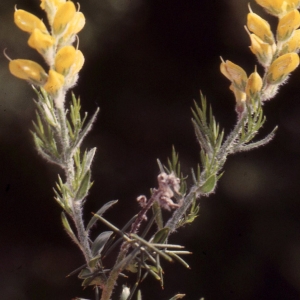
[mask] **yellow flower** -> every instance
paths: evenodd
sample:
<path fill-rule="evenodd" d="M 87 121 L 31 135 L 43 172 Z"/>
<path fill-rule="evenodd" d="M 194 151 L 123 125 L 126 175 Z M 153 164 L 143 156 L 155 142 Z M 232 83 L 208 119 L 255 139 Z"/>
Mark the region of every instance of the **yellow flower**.
<path fill-rule="evenodd" d="M 296 30 L 295 30 L 293 35 L 292 36 L 288 41 L 288 42 L 284 44 L 282 52 L 284 53 L 297 52 L 299 51 L 300 47 L 300 29 Z"/>
<path fill-rule="evenodd" d="M 261 90 L 262 88 L 263 82 L 261 77 L 255 70 L 249 77 L 247 82 L 245 91 L 249 99 L 252 99 L 256 97 Z"/>
<path fill-rule="evenodd" d="M 82 67 L 84 63 L 84 57 L 81 51 L 80 50 L 76 50 L 73 46 L 63 46 L 57 53 L 55 59 L 55 70 L 61 74 L 65 75 L 63 76 L 68 76 L 69 74 L 73 75 L 79 72 Z"/>
<path fill-rule="evenodd" d="M 32 33 L 35 28 L 39 29 L 42 32 L 46 33 L 48 32 L 46 27 L 44 23 L 38 18 L 34 15 L 23 10 L 19 9 L 14 12 L 14 21 L 17 26 L 22 30 L 27 32 Z"/>
<path fill-rule="evenodd" d="M 65 76 L 68 74 L 70 69 L 73 65 L 75 61 L 76 53 L 76 49 L 72 46 L 64 46 L 58 51 L 55 57 L 55 70 L 61 74 L 62 74 Z"/>
<path fill-rule="evenodd" d="M 48 20 L 50 25 L 52 26 L 54 17 L 59 7 L 60 6 L 66 2 L 66 0 L 41 0 L 41 2 L 40 6 L 47 14 Z"/>
<path fill-rule="evenodd" d="M 274 43 L 274 39 L 273 34 L 270 28 L 270 24 L 265 20 L 258 15 L 254 13 L 250 12 L 247 16 L 247 25 L 248 29 L 265 42 L 271 45 Z"/>
<path fill-rule="evenodd" d="M 281 18 L 280 18 L 277 29 L 277 40 L 282 41 L 284 41 L 290 38 L 295 29 L 297 29 L 300 25 L 300 15 L 299 11 L 295 9 L 290 12 L 286 14 Z"/>
<path fill-rule="evenodd" d="M 64 76 L 53 70 L 49 70 L 49 74 L 48 79 L 46 83 L 43 87 L 47 92 L 51 94 L 55 94 L 63 87 L 64 83 Z"/>
<path fill-rule="evenodd" d="M 271 65 L 268 71 L 267 77 L 267 81 L 272 84 L 277 84 L 282 82 L 289 74 L 290 73 L 298 67 L 299 63 L 299 58 L 298 54 L 294 53 L 287 53 L 277 58 Z"/>
<path fill-rule="evenodd" d="M 64 39 L 68 39 L 71 36 L 81 31 L 85 24 L 85 18 L 82 12 L 76 12 L 73 18 L 69 23 L 69 25 L 64 35 Z"/>
<path fill-rule="evenodd" d="M 71 22 L 74 17 L 76 13 L 76 9 L 74 3 L 70 1 L 64 3 L 59 6 L 54 18 L 53 23 L 53 30 L 55 35 L 58 35 L 64 32 L 64 31 L 70 22 Z"/>
<path fill-rule="evenodd" d="M 9 63 L 9 69 L 12 74 L 17 77 L 21 79 L 27 80 L 34 84 L 40 85 L 45 83 L 44 82 L 46 81 L 47 75 L 43 68 L 37 63 L 33 61 L 29 60 L 19 59 L 14 59 L 16 60 L 11 60 Z"/>
<path fill-rule="evenodd" d="M 251 46 L 249 47 L 253 54 L 255 54 L 258 60 L 262 65 L 266 67 L 269 66 L 273 57 L 273 48 L 270 44 L 266 43 L 257 36 L 254 34 L 250 34 Z"/>
<path fill-rule="evenodd" d="M 222 61 L 220 68 L 221 73 L 231 81 L 235 87 L 243 91 L 245 87 L 247 79 L 247 75 L 245 71 L 242 68 L 228 60 L 225 61 L 227 62 Z"/>
<path fill-rule="evenodd" d="M 30 36 L 29 40 L 28 41 L 28 45 L 33 48 L 37 50 L 39 53 L 43 55 L 49 48 L 53 46 L 55 42 L 55 38 L 50 35 L 47 33 L 43 33 L 38 29 L 34 29 L 34 30 Z"/>
<path fill-rule="evenodd" d="M 298 7 L 300 3 L 300 1 L 298 0 L 285 0 L 287 1 L 281 0 L 256 0 L 256 2 L 264 8 L 271 14 L 276 16 L 280 16 Z"/>

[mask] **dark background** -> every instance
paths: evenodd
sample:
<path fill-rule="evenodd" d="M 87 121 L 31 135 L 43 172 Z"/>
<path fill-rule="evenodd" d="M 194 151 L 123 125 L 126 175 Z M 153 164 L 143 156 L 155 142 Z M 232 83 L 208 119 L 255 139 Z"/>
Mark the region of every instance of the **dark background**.
<path fill-rule="evenodd" d="M 149 189 L 157 185 L 158 168 L 155 160 L 159 158 L 165 163 L 173 144 L 179 152 L 184 172 L 190 176 L 190 169 L 198 163 L 199 149 L 190 120 L 193 99 L 199 100 L 199 89 L 207 96 L 221 125 L 228 134 L 235 123 L 234 98 L 228 88 L 230 82 L 219 73 L 220 56 L 239 64 L 250 74 L 258 62 L 248 49 L 249 39 L 243 27 L 246 22 L 248 0 L 121 0 L 87 0 L 79 2 L 88 22 L 80 35 L 80 47 L 86 59 L 75 93 L 81 97 L 83 109 L 91 114 L 100 106 L 100 115 L 83 146 L 87 148 L 98 147 L 93 169 L 93 178 L 95 182 L 85 207 L 86 219 L 104 203 L 119 198 L 119 203 L 106 214 L 106 218 L 120 227 L 139 209 L 135 199 L 140 194 L 149 195 Z M 265 147 L 230 157 L 225 166 L 225 172 L 214 195 L 200 199 L 200 215 L 192 225 L 182 229 L 171 238 L 171 242 L 183 244 L 194 254 L 186 258 L 192 269 L 188 270 L 179 264 L 165 264 L 165 290 L 160 289 L 159 283 L 150 278 L 142 284 L 143 300 L 156 299 L 166 300 L 178 292 L 187 294 L 186 300 L 198 300 L 201 296 L 207 300 L 230 299 L 300 299 L 300 183 L 300 100 L 298 95 L 300 73 L 298 69 L 275 98 L 265 105 L 266 123 L 260 136 L 266 135 L 278 124 L 279 129 L 274 140 Z M 37 156 L 29 130 L 33 128 L 30 120 L 35 119 L 34 94 L 26 82 L 16 79 L 8 72 L 6 59 L 2 56 L 0 63 L 0 291 L 1 299 L 24 300 L 69 300 L 75 297 L 92 298 L 92 289 L 82 290 L 79 280 L 75 277 L 65 278 L 68 273 L 83 263 L 83 256 L 61 228 L 60 208 L 53 199 L 52 188 L 60 170 Z M 27 58 L 43 63 L 40 57 L 27 46 L 28 35 L 17 28 L 13 23 L 14 4 L 45 19 L 37 0 L 20 0 L 16 2 L 2 0 L 0 4 L 0 45 L 11 58 Z M 251 8 L 269 20 L 276 20 L 262 12 L 252 0 Z M 119 285 L 132 284 L 130 280 L 121 279 Z M 97 231 L 108 230 L 99 223 Z"/>

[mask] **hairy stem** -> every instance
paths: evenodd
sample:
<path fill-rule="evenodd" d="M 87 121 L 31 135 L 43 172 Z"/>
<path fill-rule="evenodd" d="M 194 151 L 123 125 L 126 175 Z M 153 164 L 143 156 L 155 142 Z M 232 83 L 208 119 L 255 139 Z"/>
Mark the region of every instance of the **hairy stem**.
<path fill-rule="evenodd" d="M 64 108 L 57 108 L 58 117 L 61 127 L 60 135 L 59 135 L 61 143 L 63 159 L 63 163 L 62 167 L 65 172 L 67 186 L 69 190 L 73 193 L 73 184 L 75 171 L 74 164 L 73 156 L 69 154 L 70 139 L 69 136 L 67 124 L 67 120 Z M 75 203 L 74 199 L 70 199 L 71 208 L 72 212 L 71 218 L 73 219 L 77 232 L 77 236 L 81 246 L 80 248 L 84 256 L 87 263 L 91 260 L 92 256 L 88 238 L 88 234 L 85 229 L 83 220 L 82 215 L 82 208 L 81 203 Z"/>
<path fill-rule="evenodd" d="M 172 216 L 167 222 L 165 226 L 166 228 L 167 226 L 170 230 L 169 234 L 173 233 L 176 229 L 179 222 L 182 217 L 186 212 L 192 203 L 195 197 L 198 197 L 199 195 L 197 191 L 198 187 L 197 186 L 193 186 L 188 194 L 183 201 L 182 205 L 174 212 Z"/>

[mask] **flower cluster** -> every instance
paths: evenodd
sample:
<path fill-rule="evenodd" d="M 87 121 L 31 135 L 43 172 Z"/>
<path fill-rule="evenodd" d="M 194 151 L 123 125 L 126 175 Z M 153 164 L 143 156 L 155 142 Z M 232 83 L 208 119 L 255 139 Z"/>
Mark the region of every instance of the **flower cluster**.
<path fill-rule="evenodd" d="M 57 106 L 62 106 L 64 99 L 64 95 L 66 91 L 76 84 L 78 78 L 78 74 L 84 63 L 84 57 L 81 51 L 76 48 L 72 45 L 76 39 L 78 31 L 81 31 L 85 24 L 85 17 L 81 12 L 77 11 L 73 2 L 64 0 L 41 0 L 41 8 L 46 12 L 50 30 L 48 30 L 44 22 L 34 15 L 26 11 L 19 9 L 15 9 L 14 18 L 15 24 L 22 30 L 29 33 L 28 45 L 42 55 L 49 68 L 47 73 L 42 66 L 32 60 L 18 59 L 10 60 L 9 65 L 10 72 L 17 77 L 28 81 L 32 84 L 41 87 L 53 97 Z"/>
<path fill-rule="evenodd" d="M 255 70 L 248 78 L 245 71 L 240 67 L 230 61 L 222 61 L 220 69 L 223 75 L 225 75 L 231 82 L 230 88 L 234 93 L 236 100 L 236 111 L 240 114 L 245 110 L 245 106 L 272 98 L 275 94 L 279 86 L 287 79 L 289 74 L 296 69 L 299 64 L 299 58 L 298 54 L 300 47 L 300 15 L 298 8 L 300 5 L 300 0 L 256 0 L 256 2 L 264 8 L 269 13 L 278 18 L 278 24 L 275 36 L 272 32 L 269 23 L 251 10 L 249 5 L 250 12 L 248 13 L 246 30 L 249 35 L 251 43 L 250 50 L 256 57 L 259 63 L 264 67 L 265 71 L 263 78 Z"/>

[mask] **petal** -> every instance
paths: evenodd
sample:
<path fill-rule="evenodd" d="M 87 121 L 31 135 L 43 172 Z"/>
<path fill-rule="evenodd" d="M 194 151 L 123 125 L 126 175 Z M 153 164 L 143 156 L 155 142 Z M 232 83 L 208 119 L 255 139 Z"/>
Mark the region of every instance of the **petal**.
<path fill-rule="evenodd" d="M 292 36 L 288 41 L 283 47 L 286 53 L 294 52 L 298 52 L 300 48 L 300 29 L 296 30 L 295 30 Z"/>
<path fill-rule="evenodd" d="M 46 8 L 49 7 L 53 7 L 57 9 L 60 5 L 66 2 L 66 0 L 41 0 L 41 2 L 40 7 L 44 10 L 48 9 Z"/>
<path fill-rule="evenodd" d="M 76 49 L 72 46 L 63 46 L 57 53 L 55 59 L 55 70 L 61 74 L 65 75 L 65 77 L 68 73 L 73 64 L 74 64 L 76 56 Z"/>
<path fill-rule="evenodd" d="M 64 76 L 60 74 L 53 70 L 49 70 L 49 74 L 48 79 L 46 83 L 43 87 L 48 93 L 52 94 L 56 94 L 58 91 L 58 90 L 62 88 L 64 84 Z"/>
<path fill-rule="evenodd" d="M 69 1 L 65 3 L 61 5 L 60 5 L 55 15 L 53 23 L 53 30 L 56 35 L 61 34 L 66 28 L 66 27 L 71 21 L 74 17 L 76 12 L 76 9 L 74 3 L 70 1 Z"/>
<path fill-rule="evenodd" d="M 249 13 L 247 16 L 247 25 L 248 29 L 256 35 L 265 42 L 270 44 L 274 44 L 274 39 L 273 34 L 270 28 L 270 24 L 265 20 L 258 15 L 254 13 Z"/>
<path fill-rule="evenodd" d="M 85 24 L 85 18 L 83 13 L 81 12 L 76 12 L 75 15 L 71 21 L 70 20 L 69 26 L 66 33 L 67 35 L 76 34 L 82 30 Z"/>
<path fill-rule="evenodd" d="M 42 84 L 45 80 L 46 77 L 47 79 L 47 75 L 43 68 L 37 63 L 33 61 L 29 60 L 19 59 L 14 59 L 16 60 L 11 60 L 9 63 L 9 69 L 12 74 L 17 77 L 21 79 L 32 81 L 34 83 L 38 84 Z"/>
<path fill-rule="evenodd" d="M 297 68 L 299 64 L 299 58 L 298 54 L 294 53 L 287 53 L 277 58 L 271 65 L 268 71 L 267 79 L 269 83 L 273 84 L 277 84 L 281 82 L 285 79 L 287 75 Z"/>
<path fill-rule="evenodd" d="M 235 64 L 228 60 L 226 62 L 222 62 L 221 65 L 221 71 L 235 86 L 241 90 L 244 90 L 246 83 L 247 79 L 247 75 L 245 71 L 239 66 Z"/>
<path fill-rule="evenodd" d="M 36 49 L 39 53 L 43 54 L 48 49 L 52 46 L 53 46 L 55 42 L 55 38 L 48 34 L 43 33 L 38 29 L 34 29 L 34 30 L 30 36 L 30 37 L 28 41 L 28 45 L 33 48 Z"/>
<path fill-rule="evenodd" d="M 273 56 L 273 49 L 271 45 L 267 43 L 266 43 L 257 36 L 254 34 L 250 34 L 251 46 L 249 47 L 253 54 L 255 54 L 259 62 L 265 67 L 269 66 L 272 60 Z"/>
<path fill-rule="evenodd" d="M 247 95 L 250 99 L 254 97 L 255 95 L 261 91 L 263 83 L 261 76 L 260 76 L 256 71 L 251 74 L 250 75 L 248 79 L 245 91 Z"/>
<path fill-rule="evenodd" d="M 37 28 L 41 31 L 46 33 L 48 32 L 46 27 L 45 25 L 39 18 L 34 15 L 23 10 L 19 9 L 14 12 L 14 21 L 17 26 L 22 30 L 27 32 L 32 33 L 35 28 Z"/>
<path fill-rule="evenodd" d="M 286 14 L 281 18 L 280 18 L 277 29 L 277 38 L 278 40 L 283 41 L 289 39 L 296 28 L 297 29 L 300 25 L 300 14 L 298 10 L 292 10 L 292 11 Z"/>
<path fill-rule="evenodd" d="M 75 74 L 79 72 L 82 68 L 85 60 L 84 56 L 80 50 L 76 50 L 74 64 L 72 70 L 72 74 Z"/>

